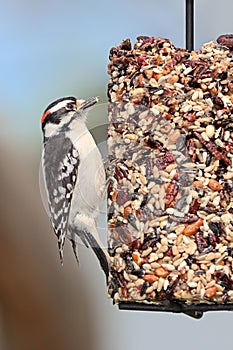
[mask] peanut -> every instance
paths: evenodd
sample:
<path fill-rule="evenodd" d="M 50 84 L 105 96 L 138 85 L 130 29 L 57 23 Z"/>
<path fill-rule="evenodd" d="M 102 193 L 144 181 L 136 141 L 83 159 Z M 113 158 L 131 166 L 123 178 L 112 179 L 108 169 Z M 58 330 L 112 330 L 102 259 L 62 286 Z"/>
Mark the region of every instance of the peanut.
<path fill-rule="evenodd" d="M 155 275 L 151 274 L 147 274 L 143 277 L 144 281 L 151 283 L 155 283 L 153 282 L 158 281 L 159 277 Z"/>
<path fill-rule="evenodd" d="M 216 286 L 212 286 L 214 287 L 211 287 L 207 289 L 206 289 L 205 293 L 205 297 L 210 298 L 211 298 L 216 294 L 217 290 Z"/>
<path fill-rule="evenodd" d="M 169 271 L 165 270 L 163 267 L 159 267 L 155 269 L 155 274 L 160 277 L 166 278 L 169 274 Z"/>
<path fill-rule="evenodd" d="M 129 214 L 130 215 L 132 213 L 132 209 L 131 206 L 126 206 L 124 209 L 124 218 L 127 218 Z"/>
<path fill-rule="evenodd" d="M 135 263 L 140 266 L 141 264 L 142 266 L 143 260 L 142 258 L 141 260 L 140 253 L 138 251 L 134 251 L 132 254 L 132 258 Z"/>
<path fill-rule="evenodd" d="M 190 236 L 196 233 L 203 224 L 203 219 L 199 218 L 198 220 L 186 226 L 183 232 L 184 235 L 189 236 Z"/>
<path fill-rule="evenodd" d="M 195 188 L 202 188 L 203 186 L 203 182 L 199 180 L 197 180 L 193 182 L 192 186 Z"/>
<path fill-rule="evenodd" d="M 211 189 L 214 191 L 219 191 L 223 189 L 223 187 L 218 181 L 211 178 L 209 181 L 208 185 L 210 188 Z"/>

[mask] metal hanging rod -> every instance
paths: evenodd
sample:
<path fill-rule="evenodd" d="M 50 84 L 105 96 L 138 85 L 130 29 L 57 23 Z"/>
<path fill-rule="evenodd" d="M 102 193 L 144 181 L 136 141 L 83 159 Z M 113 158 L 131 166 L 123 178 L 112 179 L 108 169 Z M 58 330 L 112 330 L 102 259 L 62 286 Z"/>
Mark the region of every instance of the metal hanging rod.
<path fill-rule="evenodd" d="M 194 49 L 194 0 L 186 0 L 186 6 L 185 10 L 186 20 L 186 31 L 185 29 L 186 35 L 186 49 L 190 50 L 190 51 Z"/>

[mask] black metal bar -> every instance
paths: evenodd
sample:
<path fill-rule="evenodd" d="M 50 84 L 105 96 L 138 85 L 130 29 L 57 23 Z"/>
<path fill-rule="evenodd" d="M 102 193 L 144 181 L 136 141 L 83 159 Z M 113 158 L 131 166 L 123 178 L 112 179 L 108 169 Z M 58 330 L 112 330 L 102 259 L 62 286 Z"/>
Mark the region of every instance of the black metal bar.
<path fill-rule="evenodd" d="M 194 49 L 194 0 L 186 0 L 186 49 L 190 50 L 190 51 Z"/>
<path fill-rule="evenodd" d="M 176 302 L 171 302 L 167 300 L 162 304 L 157 305 L 155 304 L 149 304 L 137 302 L 121 302 L 118 306 L 120 310 L 143 311 L 152 311 L 163 312 L 182 313 L 195 318 L 201 318 L 204 312 L 211 311 L 233 311 L 233 303 L 225 304 L 208 304 L 204 303 L 198 304 L 193 304 L 189 305 Z"/>

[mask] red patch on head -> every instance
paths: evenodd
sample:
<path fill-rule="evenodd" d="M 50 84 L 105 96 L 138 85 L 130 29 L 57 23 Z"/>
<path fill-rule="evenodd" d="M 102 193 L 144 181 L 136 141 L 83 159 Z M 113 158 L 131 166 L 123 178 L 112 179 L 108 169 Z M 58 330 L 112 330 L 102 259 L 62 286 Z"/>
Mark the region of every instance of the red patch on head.
<path fill-rule="evenodd" d="M 49 113 L 50 115 L 50 110 L 48 110 L 42 115 L 41 120 L 41 125 L 43 123 L 46 118 Z"/>

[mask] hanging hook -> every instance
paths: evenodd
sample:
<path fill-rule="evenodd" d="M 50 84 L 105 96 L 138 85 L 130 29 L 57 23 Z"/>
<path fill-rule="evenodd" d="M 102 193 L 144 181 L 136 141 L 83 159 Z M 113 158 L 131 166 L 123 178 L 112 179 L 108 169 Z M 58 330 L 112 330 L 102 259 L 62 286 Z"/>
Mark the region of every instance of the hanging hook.
<path fill-rule="evenodd" d="M 186 49 L 190 50 L 190 51 L 194 49 L 194 0 L 186 0 Z"/>

